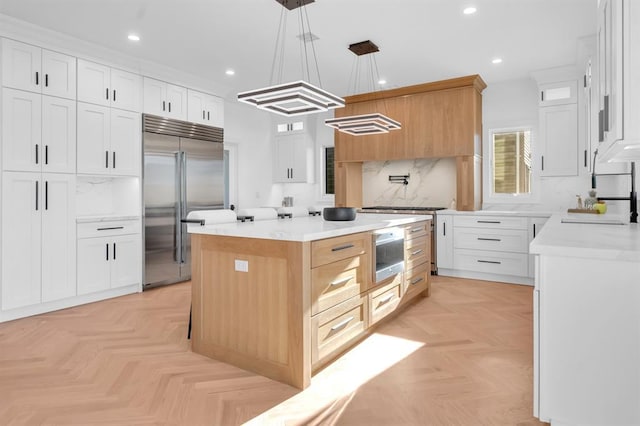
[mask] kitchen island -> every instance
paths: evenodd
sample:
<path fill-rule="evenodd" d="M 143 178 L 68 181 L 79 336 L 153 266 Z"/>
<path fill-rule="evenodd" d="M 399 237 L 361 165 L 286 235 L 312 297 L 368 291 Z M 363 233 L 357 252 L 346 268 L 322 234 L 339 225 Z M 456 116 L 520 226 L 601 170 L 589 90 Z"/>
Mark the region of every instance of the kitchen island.
<path fill-rule="evenodd" d="M 640 425 L 640 229 L 637 224 L 628 224 L 628 218 L 621 219 L 625 224 L 620 225 L 592 223 L 563 223 L 563 220 L 594 221 L 611 219 L 610 215 L 584 215 L 559 214 L 552 216 L 530 246 L 531 251 L 536 257 L 534 304 L 534 415 L 543 421 L 565 425 Z"/>
<path fill-rule="evenodd" d="M 430 216 L 366 214 L 347 222 L 328 222 L 319 217 L 309 217 L 199 226 L 191 224 L 188 229 L 192 237 L 192 347 L 193 351 L 301 388 L 309 386 L 312 374 L 371 331 L 371 326 L 420 294 L 428 296 L 430 256 L 429 251 Z M 374 285 L 372 277 L 372 231 L 392 227 L 403 228 L 405 235 L 404 271 Z"/>

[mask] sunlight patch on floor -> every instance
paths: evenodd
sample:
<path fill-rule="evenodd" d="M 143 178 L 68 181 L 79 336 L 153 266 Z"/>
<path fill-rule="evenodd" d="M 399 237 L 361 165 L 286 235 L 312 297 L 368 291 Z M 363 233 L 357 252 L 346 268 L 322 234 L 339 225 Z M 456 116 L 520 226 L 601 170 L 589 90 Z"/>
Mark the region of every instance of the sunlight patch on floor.
<path fill-rule="evenodd" d="M 247 425 L 293 425 L 320 422 L 322 423 L 337 419 L 352 398 L 359 387 L 404 359 L 423 346 L 424 343 L 382 334 L 374 333 L 313 377 L 310 387 L 299 393 L 248 422 Z"/>

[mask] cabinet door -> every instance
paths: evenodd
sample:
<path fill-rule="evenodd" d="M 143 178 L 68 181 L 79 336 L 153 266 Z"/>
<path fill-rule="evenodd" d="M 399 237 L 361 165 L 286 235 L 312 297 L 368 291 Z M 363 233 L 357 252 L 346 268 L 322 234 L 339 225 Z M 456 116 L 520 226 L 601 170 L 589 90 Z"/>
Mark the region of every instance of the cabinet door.
<path fill-rule="evenodd" d="M 166 114 L 173 118 L 181 120 L 187 120 L 187 89 L 181 86 L 167 85 L 167 90 L 166 94 L 167 98 L 167 109 Z"/>
<path fill-rule="evenodd" d="M 453 217 L 449 215 L 437 215 L 436 232 L 437 232 L 436 241 L 436 246 L 437 268 L 453 269 Z"/>
<path fill-rule="evenodd" d="M 209 95 L 205 103 L 205 108 L 207 120 L 206 124 L 220 128 L 224 128 L 224 103 L 223 99 Z"/>
<path fill-rule="evenodd" d="M 563 105 L 540 108 L 540 120 L 541 160 L 540 166 L 541 176 L 576 176 L 578 161 L 578 142 L 577 133 L 578 129 L 576 104 Z"/>
<path fill-rule="evenodd" d="M 111 173 L 118 175 L 126 175 L 139 176 L 141 165 L 141 133 L 140 114 L 135 112 L 126 111 L 117 109 L 111 109 L 110 147 Z"/>
<path fill-rule="evenodd" d="M 2 85 L 8 87 L 41 93 L 41 49 L 35 46 L 3 38 L 2 41 Z"/>
<path fill-rule="evenodd" d="M 622 7 L 622 1 L 604 1 L 600 6 L 601 22 L 604 27 L 604 50 L 603 54 L 604 62 L 604 86 L 601 95 L 602 106 L 604 117 L 604 140 L 610 142 L 623 139 L 622 115 L 623 111 L 623 40 Z"/>
<path fill-rule="evenodd" d="M 112 256 L 111 267 L 111 288 L 121 287 L 131 285 L 140 284 L 142 278 L 141 263 L 142 265 L 141 254 L 141 235 L 137 234 L 111 237 Z"/>
<path fill-rule="evenodd" d="M 2 162 L 4 170 L 23 171 L 41 171 L 41 130 L 42 96 L 36 93 L 4 88 L 3 93 L 2 136 Z"/>
<path fill-rule="evenodd" d="M 78 59 L 77 86 L 77 95 L 78 101 L 91 103 L 105 106 L 109 106 L 111 97 L 110 92 L 110 68 L 104 65 Z"/>
<path fill-rule="evenodd" d="M 205 101 L 205 94 L 203 93 L 188 89 L 188 121 L 204 124 L 208 124 L 206 112 Z"/>
<path fill-rule="evenodd" d="M 78 102 L 78 109 L 77 138 L 77 173 L 100 174 L 110 174 L 111 161 L 110 144 L 110 108 L 101 106 L 82 103 Z"/>
<path fill-rule="evenodd" d="M 76 191 L 75 176 L 71 174 L 43 173 L 42 178 L 43 191 L 42 210 L 42 302 L 46 302 L 76 296 L 76 248 L 75 195 Z"/>
<path fill-rule="evenodd" d="M 167 104 L 166 100 L 167 96 L 167 84 L 161 81 L 145 77 L 143 81 L 144 90 L 143 88 L 143 109 L 145 113 L 161 116 L 165 116 L 167 113 Z"/>
<path fill-rule="evenodd" d="M 59 53 L 50 51 L 46 49 L 42 51 L 42 66 L 43 80 L 41 83 L 43 94 L 76 100 L 76 58 Z"/>
<path fill-rule="evenodd" d="M 39 173 L 11 172 L 4 172 L 2 183 L 2 309 L 6 310 L 40 303 L 41 299 L 41 227 L 42 191 Z"/>
<path fill-rule="evenodd" d="M 42 172 L 76 173 L 76 101 L 47 96 L 42 96 Z"/>
<path fill-rule="evenodd" d="M 307 136 L 304 134 L 293 134 L 291 135 L 278 136 L 276 139 L 276 144 L 274 164 L 274 178 L 276 182 L 307 182 L 307 160 L 308 156 L 307 147 Z"/>
<path fill-rule="evenodd" d="M 78 295 L 87 294 L 110 289 L 110 271 L 112 255 L 111 240 L 107 237 L 102 238 L 86 238 L 77 240 L 77 291 Z"/>
<path fill-rule="evenodd" d="M 292 146 L 290 136 L 280 136 L 275 138 L 274 163 L 273 177 L 275 182 L 290 182 L 291 180 L 292 155 L 290 151 Z"/>
<path fill-rule="evenodd" d="M 111 69 L 111 81 L 112 99 L 111 106 L 121 109 L 138 112 L 141 110 L 142 94 L 142 77 L 139 75 L 115 69 Z"/>
<path fill-rule="evenodd" d="M 548 219 L 549 218 L 543 217 L 530 217 L 529 220 L 529 227 L 528 231 L 529 235 L 529 244 L 537 236 L 542 229 Z M 535 274 L 535 255 L 529 255 L 529 259 L 528 272 L 529 277 L 534 278 Z"/>

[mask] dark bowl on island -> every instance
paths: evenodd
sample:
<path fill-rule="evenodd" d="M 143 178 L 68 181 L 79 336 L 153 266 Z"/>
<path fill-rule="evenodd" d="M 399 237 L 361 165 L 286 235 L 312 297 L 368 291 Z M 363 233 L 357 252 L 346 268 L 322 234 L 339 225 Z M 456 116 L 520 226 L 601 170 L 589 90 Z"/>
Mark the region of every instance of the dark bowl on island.
<path fill-rule="evenodd" d="M 324 220 L 331 221 L 351 221 L 355 220 L 356 216 L 356 208 L 350 207 L 325 207 L 323 210 L 323 216 Z"/>

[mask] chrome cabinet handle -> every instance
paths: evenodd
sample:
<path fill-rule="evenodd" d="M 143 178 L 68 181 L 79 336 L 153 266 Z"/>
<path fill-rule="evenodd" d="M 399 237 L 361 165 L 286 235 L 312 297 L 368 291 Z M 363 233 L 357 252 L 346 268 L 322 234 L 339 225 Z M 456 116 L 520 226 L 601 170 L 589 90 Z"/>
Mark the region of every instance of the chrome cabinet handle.
<path fill-rule="evenodd" d="M 418 232 L 424 229 L 422 227 L 418 227 L 416 228 L 412 228 L 410 231 L 411 233 Z"/>
<path fill-rule="evenodd" d="M 416 279 L 411 281 L 410 284 L 410 285 L 414 285 L 424 280 L 424 278 L 422 277 L 420 277 Z"/>
<path fill-rule="evenodd" d="M 391 294 L 380 300 L 378 306 L 384 305 L 385 304 L 392 300 L 394 296 L 394 294 Z"/>
<path fill-rule="evenodd" d="M 492 238 L 486 238 L 478 237 L 477 240 L 484 241 L 495 241 L 500 242 L 501 240 L 502 239 Z"/>
<path fill-rule="evenodd" d="M 352 277 L 348 277 L 343 279 L 334 281 L 330 283 L 330 286 L 337 286 L 342 285 L 346 283 L 351 280 Z"/>
<path fill-rule="evenodd" d="M 335 331 L 344 327 L 355 318 L 352 316 L 351 316 L 349 317 L 335 325 L 331 327 L 331 331 Z"/>
<path fill-rule="evenodd" d="M 412 252 L 411 255 L 414 256 L 421 253 L 422 251 L 423 253 L 423 249 L 419 249 L 417 250 Z"/>
<path fill-rule="evenodd" d="M 354 246 L 354 244 L 345 244 L 345 245 L 334 247 L 331 249 L 333 253 L 334 252 L 339 251 L 351 248 L 355 247 Z"/>

